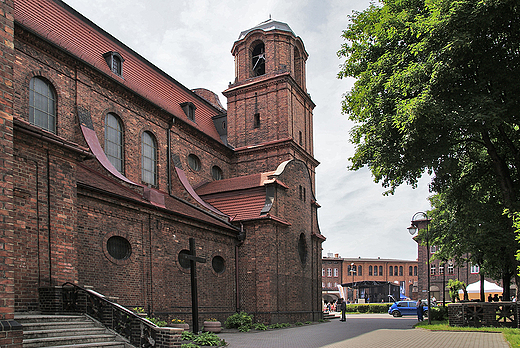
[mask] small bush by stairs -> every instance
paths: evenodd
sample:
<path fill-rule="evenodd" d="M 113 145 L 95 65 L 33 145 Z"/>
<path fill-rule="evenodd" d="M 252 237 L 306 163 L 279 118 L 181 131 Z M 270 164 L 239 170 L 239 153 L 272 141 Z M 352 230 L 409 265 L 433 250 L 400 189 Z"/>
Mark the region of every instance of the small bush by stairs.
<path fill-rule="evenodd" d="M 23 326 L 23 348 L 35 348 L 39 347 L 56 348 L 82 347 L 87 348 L 95 347 L 126 348 L 133 347 L 116 334 L 108 330 L 100 324 L 87 316 L 81 315 L 52 315 L 30 314 L 17 314 L 14 319 Z"/>

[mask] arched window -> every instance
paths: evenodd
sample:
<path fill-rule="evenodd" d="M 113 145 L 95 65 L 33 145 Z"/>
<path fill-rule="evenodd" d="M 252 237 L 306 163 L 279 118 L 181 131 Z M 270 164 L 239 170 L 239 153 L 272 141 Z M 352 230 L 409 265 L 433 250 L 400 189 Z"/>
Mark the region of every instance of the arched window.
<path fill-rule="evenodd" d="M 56 94 L 52 85 L 41 77 L 34 77 L 30 80 L 29 97 L 29 122 L 35 125 L 53 133 L 56 133 Z"/>
<path fill-rule="evenodd" d="M 259 43 L 253 48 L 252 55 L 252 66 L 253 76 L 260 76 L 265 74 L 265 47 L 263 43 Z"/>
<path fill-rule="evenodd" d="M 413 267 L 411 266 L 409 266 L 409 276 L 413 276 Z"/>
<path fill-rule="evenodd" d="M 368 271 L 370 273 L 367 275 L 372 276 L 373 274 L 373 268 L 370 264 L 369 269 Z"/>
<path fill-rule="evenodd" d="M 396 266 L 394 266 L 394 276 L 398 276 L 398 267 Z"/>
<path fill-rule="evenodd" d="M 301 263 L 304 264 L 306 263 L 308 250 L 307 249 L 307 244 L 305 239 L 305 235 L 302 233 L 301 232 L 300 237 L 298 243 L 298 251 L 300 258 Z"/>
<path fill-rule="evenodd" d="M 362 276 L 362 267 L 360 264 L 358 267 L 358 271 L 357 275 L 360 276 Z"/>
<path fill-rule="evenodd" d="M 223 174 L 222 169 L 217 166 L 213 166 L 212 169 L 212 176 L 214 180 L 219 180 L 223 179 Z"/>
<path fill-rule="evenodd" d="M 377 276 L 378 274 L 378 266 L 374 266 L 374 276 Z"/>
<path fill-rule="evenodd" d="M 150 132 L 144 132 L 142 136 L 142 181 L 148 184 L 152 185 L 156 185 L 157 181 L 156 169 L 157 167 L 157 148 L 155 140 L 153 136 Z"/>
<path fill-rule="evenodd" d="M 403 266 L 399 266 L 399 276 L 403 276 Z"/>
<path fill-rule="evenodd" d="M 105 153 L 107 157 L 113 166 L 121 173 L 123 173 L 124 154 L 123 151 L 123 130 L 122 125 L 118 117 L 112 113 L 108 113 L 105 120 Z"/>
<path fill-rule="evenodd" d="M 379 276 L 383 276 L 383 266 L 379 266 Z"/>
<path fill-rule="evenodd" d="M 414 276 L 417 276 L 417 266 L 414 266 Z"/>
<path fill-rule="evenodd" d="M 393 266 L 389 266 L 389 276 L 392 276 L 393 274 Z"/>

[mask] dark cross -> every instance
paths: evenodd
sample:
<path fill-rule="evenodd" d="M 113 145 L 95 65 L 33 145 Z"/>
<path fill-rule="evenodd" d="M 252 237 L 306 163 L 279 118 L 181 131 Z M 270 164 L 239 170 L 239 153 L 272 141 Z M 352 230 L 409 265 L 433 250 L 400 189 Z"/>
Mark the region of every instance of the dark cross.
<path fill-rule="evenodd" d="M 194 334 L 199 332 L 198 311 L 197 286 L 196 266 L 196 262 L 206 263 L 206 259 L 198 257 L 196 255 L 195 243 L 194 238 L 189 238 L 189 247 L 190 255 L 182 254 L 183 259 L 190 261 L 191 285 L 192 305 L 192 312 L 193 330 Z"/>

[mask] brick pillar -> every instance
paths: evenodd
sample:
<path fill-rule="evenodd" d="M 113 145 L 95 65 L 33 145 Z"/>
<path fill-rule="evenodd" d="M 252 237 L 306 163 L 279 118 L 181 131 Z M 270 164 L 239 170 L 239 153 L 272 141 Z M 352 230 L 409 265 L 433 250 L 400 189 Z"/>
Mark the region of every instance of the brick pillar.
<path fill-rule="evenodd" d="M 13 96 L 14 37 L 14 7 L 13 0 L 0 0 L 0 107 L 0 212 L 0 339 L 3 347 L 22 347 L 23 328 L 14 320 L 15 303 L 14 282 L 14 261 L 15 257 L 13 249 L 15 236 L 14 237 L 13 204 Z"/>

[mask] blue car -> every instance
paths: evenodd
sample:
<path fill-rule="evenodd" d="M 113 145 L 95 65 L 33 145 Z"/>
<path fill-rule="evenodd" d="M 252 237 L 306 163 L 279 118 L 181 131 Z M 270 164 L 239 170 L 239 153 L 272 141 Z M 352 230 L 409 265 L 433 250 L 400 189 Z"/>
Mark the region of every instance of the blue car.
<path fill-rule="evenodd" d="M 388 313 L 393 316 L 395 317 L 399 317 L 405 315 L 417 315 L 417 312 L 416 301 L 399 301 L 397 302 L 396 302 L 389 308 Z M 423 316 L 427 317 L 428 313 L 428 309 L 427 305 L 425 306 L 423 302 Z"/>

